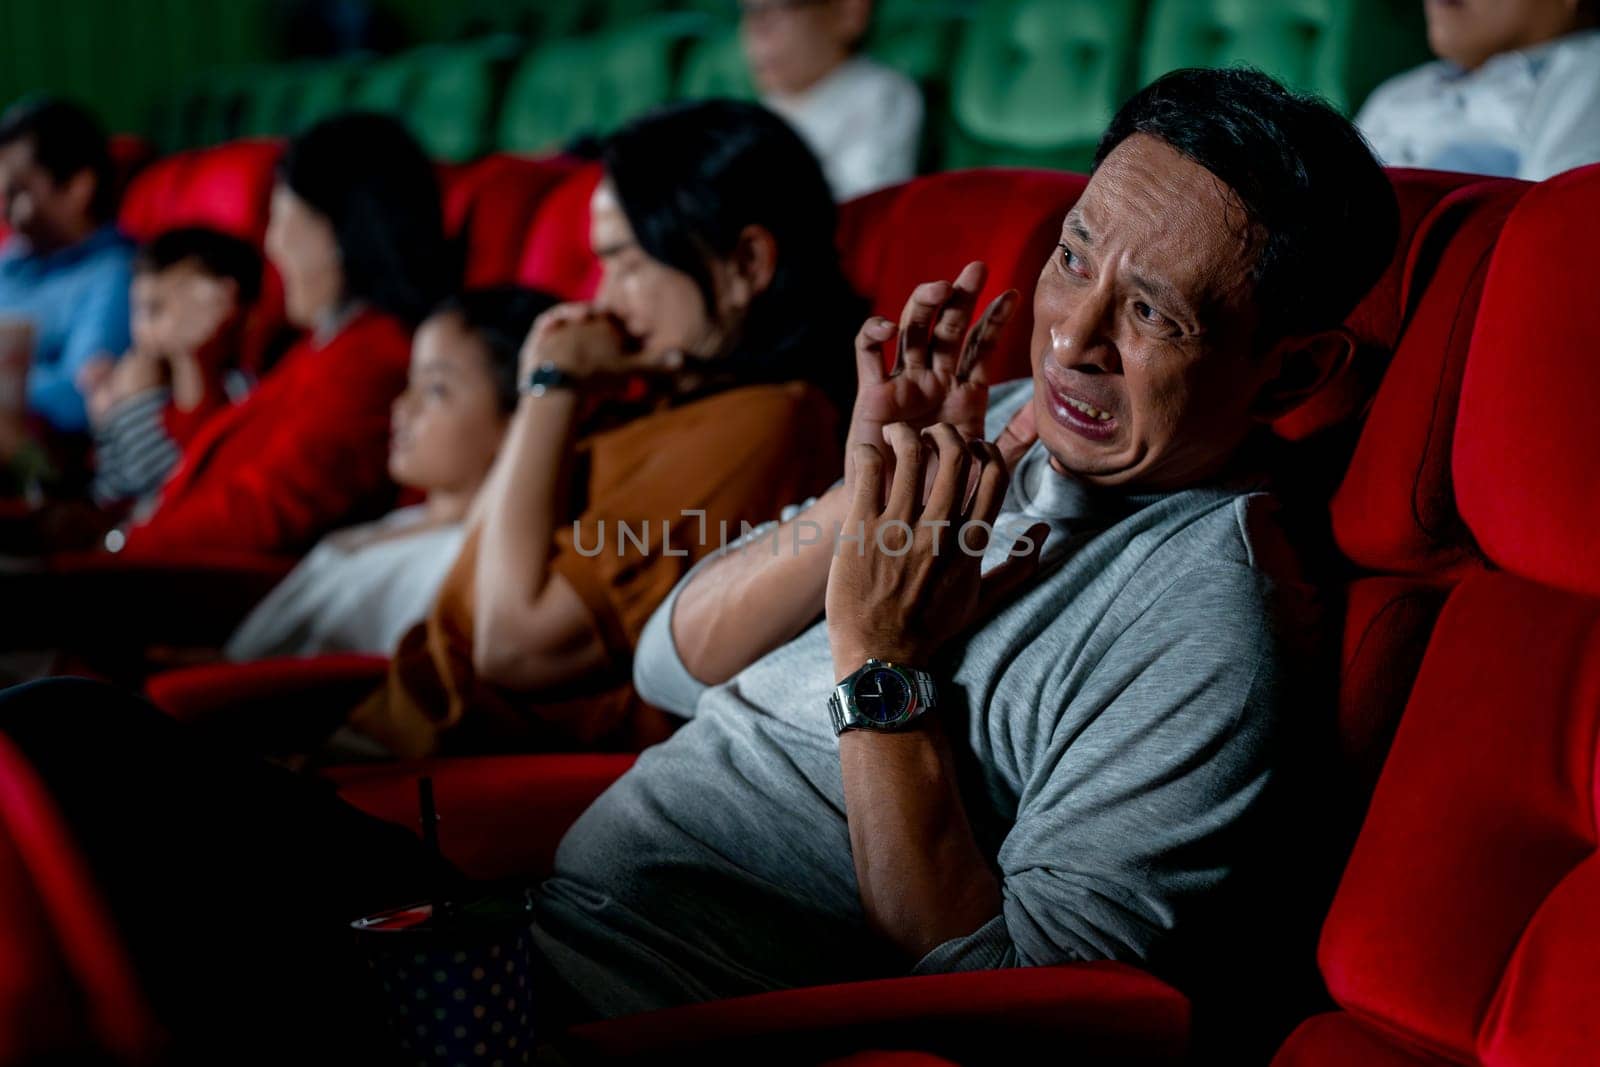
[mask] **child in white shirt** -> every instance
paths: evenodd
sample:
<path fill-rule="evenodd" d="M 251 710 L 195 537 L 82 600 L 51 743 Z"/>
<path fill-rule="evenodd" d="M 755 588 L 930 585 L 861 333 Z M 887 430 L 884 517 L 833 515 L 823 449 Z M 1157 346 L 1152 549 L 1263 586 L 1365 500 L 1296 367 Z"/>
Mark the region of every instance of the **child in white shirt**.
<path fill-rule="evenodd" d="M 1470 172 L 1538 180 L 1600 159 L 1600 27 L 1600 0 L 1425 0 L 1430 46 L 1440 59 L 1389 79 L 1373 93 L 1354 120 L 1384 164 Z"/>
<path fill-rule="evenodd" d="M 742 0 L 741 38 L 751 73 L 765 105 L 791 123 L 817 155 L 836 200 L 845 200 L 910 178 L 915 172 L 924 109 L 920 91 L 908 77 L 855 52 L 871 18 L 871 0 Z"/>

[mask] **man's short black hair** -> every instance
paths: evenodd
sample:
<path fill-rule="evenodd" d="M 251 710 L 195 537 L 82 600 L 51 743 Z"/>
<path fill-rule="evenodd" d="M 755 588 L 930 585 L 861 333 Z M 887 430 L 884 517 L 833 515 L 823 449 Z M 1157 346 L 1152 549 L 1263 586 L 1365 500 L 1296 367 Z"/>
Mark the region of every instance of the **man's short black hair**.
<path fill-rule="evenodd" d="M 102 223 L 114 218 L 117 206 L 116 176 L 105 130 L 91 113 L 71 101 L 48 96 L 28 98 L 12 106 L 0 118 L 0 147 L 26 139 L 30 142 L 35 162 L 45 170 L 58 186 L 85 170 L 91 171 L 95 178 L 95 193 L 89 209 L 94 221 Z"/>
<path fill-rule="evenodd" d="M 1264 232 L 1251 278 L 1261 318 L 1258 336 L 1264 343 L 1338 326 L 1376 282 L 1392 259 L 1398 236 L 1398 207 L 1391 183 L 1354 126 L 1320 98 L 1292 92 L 1270 77 L 1250 68 L 1176 70 L 1157 79 L 1123 104 L 1097 146 L 1096 167 L 1124 140 L 1137 132 L 1158 138 L 1217 177 L 1237 195 L 1252 222 Z"/>
<path fill-rule="evenodd" d="M 262 258 L 253 245 L 237 237 L 207 227 L 182 227 L 163 232 L 139 248 L 132 267 L 135 273 L 158 273 L 186 262 L 193 262 L 206 274 L 216 278 L 230 279 L 236 284 L 238 305 L 243 309 L 254 303 L 260 293 L 263 269 Z"/>

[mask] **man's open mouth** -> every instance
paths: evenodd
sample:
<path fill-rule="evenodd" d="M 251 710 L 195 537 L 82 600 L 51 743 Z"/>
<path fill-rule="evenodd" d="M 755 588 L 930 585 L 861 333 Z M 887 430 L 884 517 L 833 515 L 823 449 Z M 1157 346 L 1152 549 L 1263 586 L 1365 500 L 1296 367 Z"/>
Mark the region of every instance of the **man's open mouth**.
<path fill-rule="evenodd" d="M 1057 422 L 1080 435 L 1096 441 L 1105 441 L 1114 436 L 1119 422 L 1112 413 L 1066 391 L 1053 383 L 1049 383 L 1047 392 L 1050 412 Z"/>

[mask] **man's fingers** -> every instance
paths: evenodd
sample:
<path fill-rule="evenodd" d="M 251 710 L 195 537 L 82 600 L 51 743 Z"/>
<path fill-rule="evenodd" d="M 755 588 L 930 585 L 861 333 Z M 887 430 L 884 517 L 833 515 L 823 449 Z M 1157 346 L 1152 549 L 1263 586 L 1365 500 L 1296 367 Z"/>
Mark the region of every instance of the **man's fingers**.
<path fill-rule="evenodd" d="M 883 514 L 884 518 L 913 523 L 917 517 L 925 466 L 924 453 L 925 444 L 920 434 L 904 423 L 891 423 L 883 429 L 884 437 L 893 452 L 894 472 Z"/>
<path fill-rule="evenodd" d="M 875 315 L 866 321 L 856 335 L 855 348 L 859 384 L 878 384 L 884 380 L 885 374 L 883 353 L 885 343 L 895 334 L 895 325 L 888 319 Z"/>
<path fill-rule="evenodd" d="M 865 442 L 858 442 L 852 446 L 851 458 L 854 475 L 854 495 L 852 503 L 852 516 L 859 521 L 876 516 L 882 506 L 884 457 L 875 445 Z"/>
<path fill-rule="evenodd" d="M 1000 295 L 988 305 L 976 324 L 967 335 L 955 373 L 958 380 L 973 380 L 983 384 L 986 380 L 985 364 L 1003 328 L 1013 315 L 1020 301 L 1018 290 L 1010 289 Z"/>
<path fill-rule="evenodd" d="M 932 327 L 941 307 L 951 294 L 951 285 L 947 280 L 922 283 L 912 292 L 902 312 L 896 362 L 892 374 L 897 374 L 909 369 L 926 367 L 928 362 L 928 348 Z"/>
<path fill-rule="evenodd" d="M 987 279 L 987 266 L 981 261 L 974 261 L 967 264 L 958 276 L 932 330 L 932 366 L 936 370 L 952 373 L 956 370 L 958 353 L 976 304 L 977 297 Z"/>
<path fill-rule="evenodd" d="M 965 495 L 971 458 L 966 442 L 955 428 L 947 424 L 938 424 L 924 431 L 923 435 L 931 444 L 937 456 L 938 467 L 923 512 L 925 518 L 953 522 L 959 519 Z"/>
<path fill-rule="evenodd" d="M 968 447 L 975 460 L 982 465 L 967 516 L 969 520 L 992 525 L 999 514 L 1009 485 L 1009 473 L 1008 468 L 996 444 L 979 439 L 968 443 Z"/>

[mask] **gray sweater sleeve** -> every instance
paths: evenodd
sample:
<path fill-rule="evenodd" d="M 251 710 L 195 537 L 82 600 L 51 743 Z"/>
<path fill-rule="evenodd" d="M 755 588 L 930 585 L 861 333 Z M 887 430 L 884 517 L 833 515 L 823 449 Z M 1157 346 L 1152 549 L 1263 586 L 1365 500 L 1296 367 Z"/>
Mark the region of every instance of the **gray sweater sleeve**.
<path fill-rule="evenodd" d="M 700 697 L 708 687 L 689 672 L 681 657 L 672 634 L 671 620 L 679 594 L 702 570 L 727 553 L 768 534 L 779 524 L 791 521 L 815 503 L 817 496 L 798 504 L 785 507 L 777 520 L 768 521 L 696 563 L 652 614 L 641 634 L 633 659 L 633 681 L 639 696 L 648 703 L 685 718 L 692 718 Z"/>
<path fill-rule="evenodd" d="M 917 973 L 1053 964 L 1086 958 L 1146 962 L 1163 948 L 1182 915 L 1208 898 L 1258 842 L 1250 840 L 1251 818 L 1269 778 L 1277 638 L 1270 620 L 1268 578 L 1242 564 L 1214 564 L 1177 576 L 1111 643 L 1072 700 L 1089 702 L 1085 715 L 1064 715 L 1061 721 L 1085 724 L 1071 736 L 1051 737 L 1022 793 L 1017 817 L 998 854 L 1002 911 L 977 931 L 936 947 L 916 965 Z"/>

